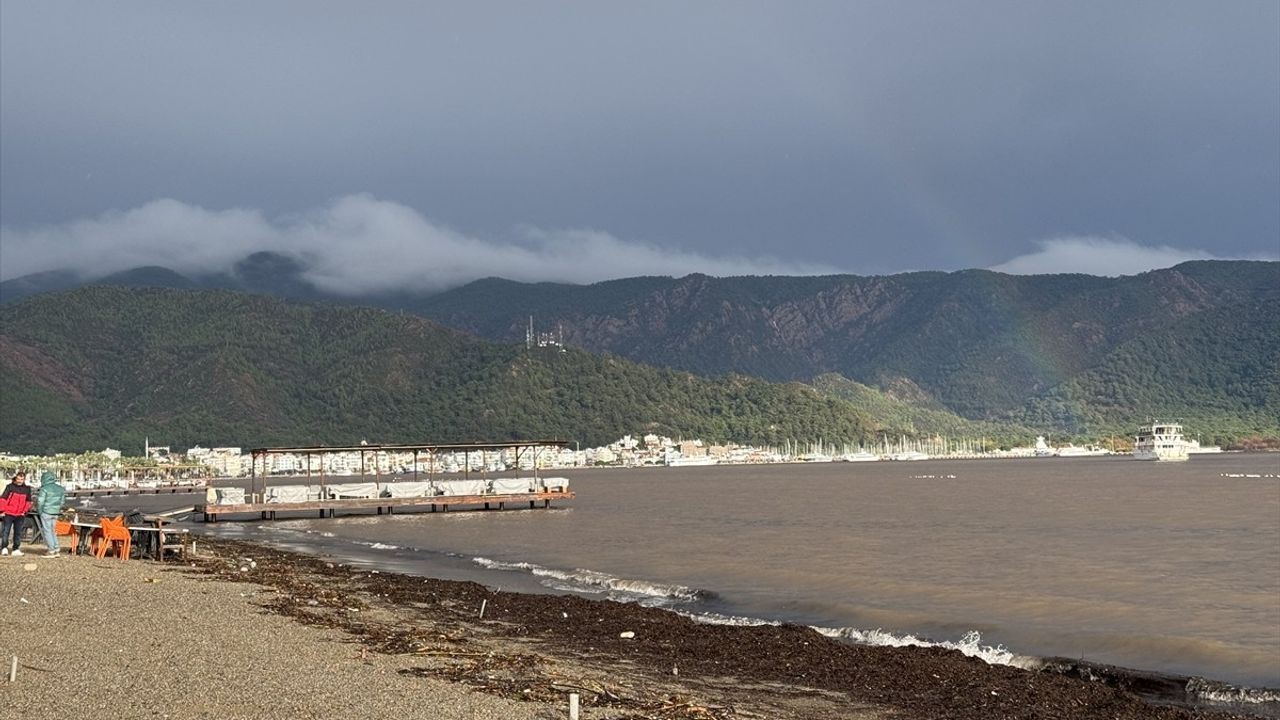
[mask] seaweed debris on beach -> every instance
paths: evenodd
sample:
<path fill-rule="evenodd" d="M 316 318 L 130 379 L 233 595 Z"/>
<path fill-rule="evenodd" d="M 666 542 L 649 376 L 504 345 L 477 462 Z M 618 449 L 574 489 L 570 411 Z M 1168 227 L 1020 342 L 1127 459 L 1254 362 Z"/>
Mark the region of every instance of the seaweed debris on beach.
<path fill-rule="evenodd" d="M 862 646 L 836 640 L 799 625 L 736 626 L 705 624 L 666 610 L 571 595 L 505 593 L 477 584 L 387 573 L 235 541 L 209 540 L 196 570 L 221 578 L 265 585 L 278 591 L 266 608 L 305 623 L 343 630 L 366 652 L 404 654 L 423 660 L 401 673 L 448 679 L 480 691 L 510 698 L 551 702 L 569 692 L 580 693 L 590 717 L 647 718 L 853 717 L 966 718 L 1050 718 L 1171 720 L 1239 717 L 1223 711 L 1152 703 L 1105 683 L 999 665 L 940 648 Z"/>

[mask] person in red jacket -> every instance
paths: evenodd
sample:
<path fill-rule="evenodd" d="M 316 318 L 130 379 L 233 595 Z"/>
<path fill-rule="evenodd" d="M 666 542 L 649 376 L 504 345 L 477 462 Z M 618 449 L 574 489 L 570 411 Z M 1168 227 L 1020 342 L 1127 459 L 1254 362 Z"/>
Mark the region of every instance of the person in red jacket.
<path fill-rule="evenodd" d="M 21 556 L 20 544 L 25 522 L 25 516 L 31 506 L 31 488 L 25 484 L 25 471 L 19 470 L 0 495 L 0 509 L 3 513 L 3 521 L 0 525 L 0 555 L 8 555 Z M 8 541 L 12 529 L 12 553 Z"/>

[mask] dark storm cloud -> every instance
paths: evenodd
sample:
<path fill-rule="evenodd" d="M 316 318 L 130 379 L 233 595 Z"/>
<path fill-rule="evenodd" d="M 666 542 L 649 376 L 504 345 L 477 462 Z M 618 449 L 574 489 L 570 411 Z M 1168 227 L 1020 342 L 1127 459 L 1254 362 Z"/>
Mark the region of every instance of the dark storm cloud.
<path fill-rule="evenodd" d="M 1100 243 L 1119 243 L 1138 266 L 1179 257 L 1280 257 L 1280 6 L 1273 2 L 1076 4 L 1002 3 L 480 3 L 445 8 L 414 3 L 49 3 L 0 3 L 0 278 L 71 256 L 38 248 L 59 241 L 92 257 L 131 253 L 223 262 L 223 249 L 190 247 L 219 217 L 253 217 L 260 234 L 206 240 L 239 248 L 249 240 L 304 245 L 340 269 L 350 236 L 320 232 L 300 244 L 297 227 L 362 198 L 371 214 L 404 213 L 424 235 L 379 242 L 407 260 L 448 233 L 468 248 L 455 281 L 482 265 L 543 269 L 534 279 L 568 279 L 552 238 L 604 239 L 617 250 L 583 254 L 573 279 L 614 276 L 613 257 L 647 257 L 634 272 L 886 271 L 984 266 L 1034 272 L 1036 259 L 1097 265 Z M 124 238 L 104 229 L 124 217 L 161 224 Z"/>

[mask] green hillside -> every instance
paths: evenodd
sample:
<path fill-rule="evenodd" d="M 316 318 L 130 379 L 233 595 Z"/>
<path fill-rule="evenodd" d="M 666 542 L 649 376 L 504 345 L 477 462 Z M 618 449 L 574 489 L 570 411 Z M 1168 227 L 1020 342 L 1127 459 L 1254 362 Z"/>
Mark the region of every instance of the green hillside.
<path fill-rule="evenodd" d="M 292 303 L 264 296 L 215 291 L 92 287 L 43 295 L 0 307 L 0 449 L 23 452 L 67 451 L 108 446 L 138 448 L 148 436 L 154 444 L 259 446 L 281 444 L 494 440 L 556 437 L 592 445 L 643 432 L 765 444 L 821 438 L 854 443 L 876 431 L 866 415 L 848 403 L 825 398 L 808 386 L 773 384 L 737 375 L 711 380 L 578 350 L 500 345 L 474 339 L 415 316 L 374 309 Z"/>
<path fill-rule="evenodd" d="M 849 380 L 837 374 L 825 374 L 815 379 L 814 387 L 826 396 L 845 400 L 875 419 L 881 432 L 892 438 L 897 436 L 920 437 L 942 436 L 948 438 L 988 439 L 995 445 L 1011 446 L 1025 444 L 1039 432 L 1016 422 L 990 422 L 969 420 L 945 410 L 921 406 L 918 402 L 918 389 L 908 384 L 888 392 Z"/>
<path fill-rule="evenodd" d="M 1119 346 L 1101 363 L 1031 402 L 1017 417 L 1025 423 L 1047 427 L 1068 427 L 1094 436 L 1131 434 L 1138 423 L 1148 418 L 1183 420 L 1190 436 L 1200 435 L 1204 443 L 1223 443 L 1249 436 L 1280 437 L 1280 322 L 1274 302 L 1260 301 L 1222 307 L 1194 315 L 1173 324 L 1164 332 L 1142 335 Z"/>
<path fill-rule="evenodd" d="M 809 381 L 828 372 L 888 391 L 906 384 L 918 389 L 917 401 L 975 420 L 1002 420 L 1019 416 L 1028 404 L 1107 362 L 1111 355 L 1135 340 L 1160 347 L 1166 334 L 1185 321 L 1242 304 L 1260 303 L 1280 316 L 1280 262 L 1203 261 L 1128 277 L 1107 278 L 1084 275 L 1013 276 L 978 269 L 952 273 L 925 272 L 879 277 L 842 275 L 821 277 L 637 278 L 585 286 L 526 284 L 491 279 L 403 305 L 407 310 L 483 337 L 512 340 L 522 337 L 530 314 L 544 328 L 561 328 L 570 344 L 659 366 L 672 367 L 711 376 L 734 371 L 777 381 Z M 1227 338 L 1244 331 L 1233 326 L 1248 321 L 1229 312 L 1213 315 Z M 1200 356 L 1201 374 L 1217 375 L 1214 356 Z M 1072 414 L 1037 413 L 1033 419 L 1072 420 Z M 1166 391 L 1181 393 L 1181 374 Z M 1196 388 L 1187 386 L 1187 398 L 1196 397 Z"/>

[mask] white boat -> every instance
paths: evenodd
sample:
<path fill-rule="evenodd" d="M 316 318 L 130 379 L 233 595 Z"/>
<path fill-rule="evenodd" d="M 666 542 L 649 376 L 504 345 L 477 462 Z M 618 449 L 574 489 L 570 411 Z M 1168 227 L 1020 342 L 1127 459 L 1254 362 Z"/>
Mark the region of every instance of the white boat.
<path fill-rule="evenodd" d="M 1187 440 L 1187 454 L 1215 454 L 1224 452 L 1220 446 L 1202 446 L 1198 440 Z"/>
<path fill-rule="evenodd" d="M 1188 459 L 1187 444 L 1182 435 L 1182 428 L 1181 424 L 1156 422 L 1139 429 L 1133 449 L 1133 458 L 1140 460 L 1171 461 L 1184 461 Z"/>
<path fill-rule="evenodd" d="M 666 457 L 666 464 L 670 467 L 690 467 L 714 465 L 718 463 L 718 458 L 710 456 L 695 456 L 687 457 L 672 454 Z"/>
<path fill-rule="evenodd" d="M 893 461 L 916 461 L 930 459 L 927 454 L 917 451 L 903 451 L 891 455 L 889 459 Z"/>
<path fill-rule="evenodd" d="M 1033 452 L 1035 457 L 1049 457 L 1055 455 L 1055 451 L 1051 448 L 1049 446 L 1044 436 L 1037 436 Z"/>
<path fill-rule="evenodd" d="M 874 453 L 866 451 L 857 451 L 859 452 L 848 453 L 840 456 L 839 460 L 846 462 L 859 462 L 880 461 L 880 456 Z"/>
<path fill-rule="evenodd" d="M 1076 446 L 1072 444 L 1057 449 L 1056 454 L 1060 457 L 1077 457 L 1100 456 L 1109 454 L 1109 451 L 1096 445 L 1080 446 Z"/>

